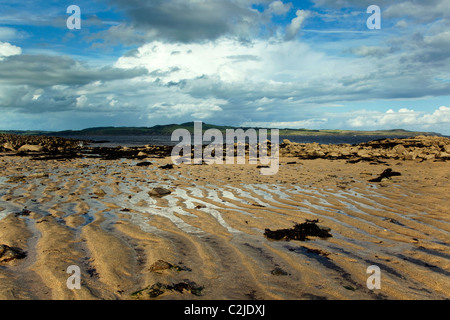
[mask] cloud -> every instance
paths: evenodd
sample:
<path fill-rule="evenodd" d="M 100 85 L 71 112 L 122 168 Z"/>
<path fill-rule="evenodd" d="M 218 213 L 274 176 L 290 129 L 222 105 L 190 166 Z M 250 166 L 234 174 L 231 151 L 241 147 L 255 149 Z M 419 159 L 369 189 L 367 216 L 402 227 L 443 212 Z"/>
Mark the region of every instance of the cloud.
<path fill-rule="evenodd" d="M 127 81 L 147 74 L 145 69 L 132 69 L 126 70 L 109 67 L 93 67 L 68 57 L 60 56 L 30 55 L 11 55 L 20 53 L 19 48 L 2 44 L 0 48 L 0 53 L 7 56 L 0 60 L 0 107 L 1 111 L 12 110 L 25 114 L 59 113 L 71 110 L 87 110 L 91 112 L 105 112 L 105 100 L 114 106 L 114 101 L 105 99 L 104 92 L 118 92 L 125 87 L 122 82 L 120 87 L 115 86 L 115 82 Z M 103 84 L 109 88 L 101 88 Z"/>
<path fill-rule="evenodd" d="M 291 10 L 292 6 L 292 3 L 286 3 L 286 4 L 281 1 L 278 0 L 270 3 L 268 9 L 266 10 L 267 12 L 268 13 L 272 15 L 284 15 Z"/>
<path fill-rule="evenodd" d="M 321 128 L 324 124 L 328 123 L 329 119 L 325 118 L 320 118 L 316 119 L 311 119 L 296 121 L 276 121 L 272 122 L 268 121 L 264 122 L 244 122 L 239 125 L 245 127 L 253 127 L 272 128 L 276 128 L 283 129 L 287 128 L 291 129 L 310 128 Z"/>
<path fill-rule="evenodd" d="M 252 9 L 250 1 L 222 0 L 210 0 L 208 1 L 196 0 L 187 1 L 183 0 L 158 0 L 150 1 L 128 0 L 111 0 L 111 3 L 126 14 L 131 21 L 131 26 L 136 29 L 145 32 L 151 32 L 155 34 L 157 39 L 184 42 L 193 42 L 205 40 L 213 40 L 225 35 L 246 36 L 251 29 L 255 26 L 259 26 L 260 13 L 256 10 Z"/>
<path fill-rule="evenodd" d="M 163 103 L 157 103 L 149 107 L 148 110 L 149 111 L 148 116 L 149 119 L 165 117 L 169 119 L 176 118 L 180 119 L 187 115 L 195 119 L 203 120 L 206 119 L 211 118 L 224 110 L 218 105 L 220 104 L 224 105 L 227 101 L 222 101 L 215 99 L 206 99 L 202 100 L 198 100 L 194 103 L 181 103 L 177 104 Z"/>
<path fill-rule="evenodd" d="M 20 48 L 9 45 L 0 45 L 0 49 L 3 55 L 9 55 L 0 62 L 0 83 L 8 84 L 25 85 L 35 87 L 47 87 L 57 85 L 67 85 L 71 86 L 84 85 L 98 80 L 105 81 L 110 81 L 120 79 L 129 79 L 140 76 L 147 72 L 143 69 L 130 69 L 126 71 L 110 67 L 96 68 L 90 67 L 71 58 L 63 56 L 29 55 L 16 55 L 20 53 Z"/>
<path fill-rule="evenodd" d="M 291 24 L 286 27 L 286 38 L 287 40 L 291 40 L 295 38 L 303 25 L 306 19 L 310 16 L 310 12 L 309 11 L 301 10 L 297 10 L 295 19 L 292 19 Z"/>
<path fill-rule="evenodd" d="M 250 121 L 259 122 L 276 118 L 285 123 L 284 117 L 302 119 L 307 111 L 324 105 L 357 101 L 422 98 L 422 97 L 450 95 L 450 82 L 436 80 L 437 75 L 441 79 L 449 79 L 448 69 L 426 63 L 421 64 L 409 62 L 423 49 L 417 48 L 410 52 L 392 51 L 390 47 L 364 46 L 353 49 L 358 58 L 351 56 L 342 57 L 325 54 L 304 43 L 297 41 L 254 40 L 250 43 L 243 43 L 235 39 L 222 38 L 201 43 L 167 43 L 155 41 L 142 46 L 117 60 L 115 67 L 125 69 L 146 68 L 149 74 L 143 77 L 149 85 L 164 88 L 172 92 L 171 98 L 181 95 L 195 99 L 197 104 L 212 98 L 228 102 L 217 104 L 224 110 L 219 120 Z M 324 119 L 316 114 L 309 114 L 314 119 Z M 182 102 L 170 102 L 174 105 L 182 105 Z"/>
<path fill-rule="evenodd" d="M 13 40 L 22 39 L 28 36 L 27 33 L 20 31 L 10 27 L 0 27 L 0 41 L 9 41 Z"/>
<path fill-rule="evenodd" d="M 430 0 L 428 1 L 399 1 L 387 7 L 383 14 L 386 18 L 409 17 L 415 21 L 421 23 L 427 23 L 435 21 L 438 19 L 444 19 L 448 21 L 450 17 L 450 8 L 449 4 L 447 0 Z"/>
<path fill-rule="evenodd" d="M 93 43 L 91 47 L 95 49 L 100 48 L 107 48 L 118 45 L 123 46 L 131 46 L 137 44 L 144 43 L 152 40 L 157 36 L 157 32 L 154 30 L 141 30 L 123 23 L 118 25 L 114 25 L 107 29 L 96 33 L 91 34 L 85 37 L 85 40 Z"/>
<path fill-rule="evenodd" d="M 419 127 L 425 129 L 432 129 L 439 125 L 440 126 L 450 126 L 450 107 L 442 106 L 431 113 L 420 112 L 405 108 L 402 108 L 397 111 L 390 109 L 384 113 L 378 112 L 373 112 L 359 111 L 364 114 L 351 118 L 347 121 L 348 125 L 354 128 L 377 128 L 381 129 L 390 128 L 404 128 Z"/>
<path fill-rule="evenodd" d="M 389 53 L 391 49 L 387 47 L 369 46 L 360 46 L 362 47 L 348 49 L 348 51 L 356 55 L 364 57 L 382 57 Z"/>
<path fill-rule="evenodd" d="M 21 48 L 10 44 L 11 43 L 4 42 L 0 42 L 0 61 L 1 61 L 6 57 L 17 55 L 20 55 L 22 52 Z"/>
<path fill-rule="evenodd" d="M 439 19 L 444 19 L 448 25 L 450 16 L 450 7 L 447 0 L 430 0 L 426 1 L 404 0 L 395 1 L 387 0 L 379 0 L 375 1 L 371 0 L 314 0 L 315 6 L 316 7 L 323 9 L 337 10 L 345 8 L 360 9 L 368 8 L 368 6 L 376 4 L 382 9 L 382 14 L 383 18 L 392 19 L 407 18 L 409 22 L 418 24 L 434 22 Z M 403 21 L 399 26 L 404 26 L 407 21 Z"/>

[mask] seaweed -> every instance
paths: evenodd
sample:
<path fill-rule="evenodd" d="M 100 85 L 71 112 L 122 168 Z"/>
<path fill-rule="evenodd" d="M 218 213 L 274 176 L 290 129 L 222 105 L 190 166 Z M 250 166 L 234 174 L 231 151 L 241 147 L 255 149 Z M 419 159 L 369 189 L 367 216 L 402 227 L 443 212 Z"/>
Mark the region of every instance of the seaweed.
<path fill-rule="evenodd" d="M 401 176 L 401 173 L 397 172 L 394 172 L 391 168 L 387 168 L 389 169 L 384 170 L 382 174 L 378 177 L 374 179 L 368 181 L 371 182 L 381 182 L 386 179 L 390 179 L 393 176 Z"/>
<path fill-rule="evenodd" d="M 131 297 L 136 299 L 149 298 L 156 298 L 161 295 L 168 291 L 175 291 L 181 293 L 188 292 L 196 296 L 201 296 L 204 288 L 205 287 L 197 285 L 195 282 L 191 282 L 186 280 L 175 284 L 167 285 L 159 282 L 131 294 Z"/>
<path fill-rule="evenodd" d="M 284 240 L 288 241 L 293 240 L 306 241 L 308 236 L 313 236 L 323 238 L 328 238 L 333 236 L 329 233 L 330 229 L 325 227 L 317 226 L 318 220 L 306 220 L 306 222 L 301 224 L 297 224 L 291 229 L 281 229 L 273 231 L 269 229 L 265 229 L 264 235 L 269 239 L 276 240 Z"/>

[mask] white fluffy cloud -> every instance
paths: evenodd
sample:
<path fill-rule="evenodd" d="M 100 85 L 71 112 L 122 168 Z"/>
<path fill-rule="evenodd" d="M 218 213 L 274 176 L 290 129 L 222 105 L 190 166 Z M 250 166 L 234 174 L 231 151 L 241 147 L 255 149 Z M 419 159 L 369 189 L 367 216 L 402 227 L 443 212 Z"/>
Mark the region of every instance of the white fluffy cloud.
<path fill-rule="evenodd" d="M 22 52 L 21 48 L 13 45 L 7 42 L 0 42 L 0 62 L 5 57 L 16 55 L 20 55 Z"/>
<path fill-rule="evenodd" d="M 371 112 L 351 118 L 347 122 L 352 128 L 401 128 L 418 127 L 426 129 L 432 128 L 438 125 L 446 126 L 450 126 L 450 107 L 442 106 L 431 113 L 420 112 L 405 108 L 402 108 L 397 111 L 390 109 L 384 113 L 380 112 Z"/>
<path fill-rule="evenodd" d="M 132 54 L 121 57 L 114 66 L 125 69 L 140 68 L 146 68 L 149 73 L 149 79 L 165 84 L 176 83 L 186 80 L 191 80 L 201 82 L 205 77 L 225 83 L 231 83 L 241 86 L 253 83 L 266 84 L 272 86 L 279 84 L 295 84 L 299 89 L 315 81 L 331 80 L 369 71 L 371 66 L 365 68 L 363 63 L 355 63 L 351 66 L 346 64 L 340 59 L 327 56 L 312 49 L 308 45 L 298 42 L 272 41 L 256 40 L 251 43 L 242 43 L 236 39 L 222 38 L 221 39 L 198 44 L 166 43 L 156 41 L 142 46 Z"/>

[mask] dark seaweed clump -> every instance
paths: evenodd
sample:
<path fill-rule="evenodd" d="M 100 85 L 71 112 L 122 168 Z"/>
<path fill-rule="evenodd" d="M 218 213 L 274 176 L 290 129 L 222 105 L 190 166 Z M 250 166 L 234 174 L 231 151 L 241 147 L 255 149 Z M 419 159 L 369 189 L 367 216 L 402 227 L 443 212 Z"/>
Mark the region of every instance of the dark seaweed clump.
<path fill-rule="evenodd" d="M 277 240 L 287 240 L 285 241 L 296 240 L 303 241 L 307 240 L 307 237 L 311 236 L 323 238 L 328 238 L 333 236 L 329 233 L 330 229 L 328 228 L 317 225 L 318 220 L 306 220 L 306 222 L 301 224 L 297 224 L 291 229 L 284 229 L 274 230 L 266 229 L 264 234 L 268 239 Z"/>

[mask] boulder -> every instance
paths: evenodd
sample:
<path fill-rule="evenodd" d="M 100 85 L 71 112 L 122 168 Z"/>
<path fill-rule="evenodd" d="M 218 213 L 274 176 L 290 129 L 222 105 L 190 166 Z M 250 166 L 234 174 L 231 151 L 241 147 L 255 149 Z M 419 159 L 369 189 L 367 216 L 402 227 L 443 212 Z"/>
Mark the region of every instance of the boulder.
<path fill-rule="evenodd" d="M 332 151 L 328 153 L 327 156 L 331 158 L 338 158 L 342 155 L 337 151 Z"/>
<path fill-rule="evenodd" d="M 417 158 L 418 154 L 415 152 L 409 152 L 405 154 L 405 160 L 415 160 Z"/>
<path fill-rule="evenodd" d="M 44 147 L 39 145 L 31 145 L 27 144 L 22 146 L 17 150 L 20 152 L 40 152 L 44 151 Z"/>
<path fill-rule="evenodd" d="M 441 152 L 439 155 L 439 158 L 444 159 L 450 159 L 450 153 L 445 152 Z"/>
<path fill-rule="evenodd" d="M 357 151 L 357 155 L 363 159 L 368 159 L 372 158 L 372 155 L 371 155 L 369 150 L 364 149 Z"/>
<path fill-rule="evenodd" d="M 167 189 L 158 187 L 151 190 L 149 193 L 150 196 L 159 197 L 163 197 L 167 195 L 171 194 L 171 191 Z"/>
<path fill-rule="evenodd" d="M 400 157 L 402 157 L 407 151 L 405 147 L 402 145 L 400 144 L 396 146 L 391 150 L 395 153 Z"/>
<path fill-rule="evenodd" d="M 16 151 L 14 150 L 16 150 L 13 145 L 9 142 L 7 142 L 3 144 L 3 148 L 6 150 Z"/>

